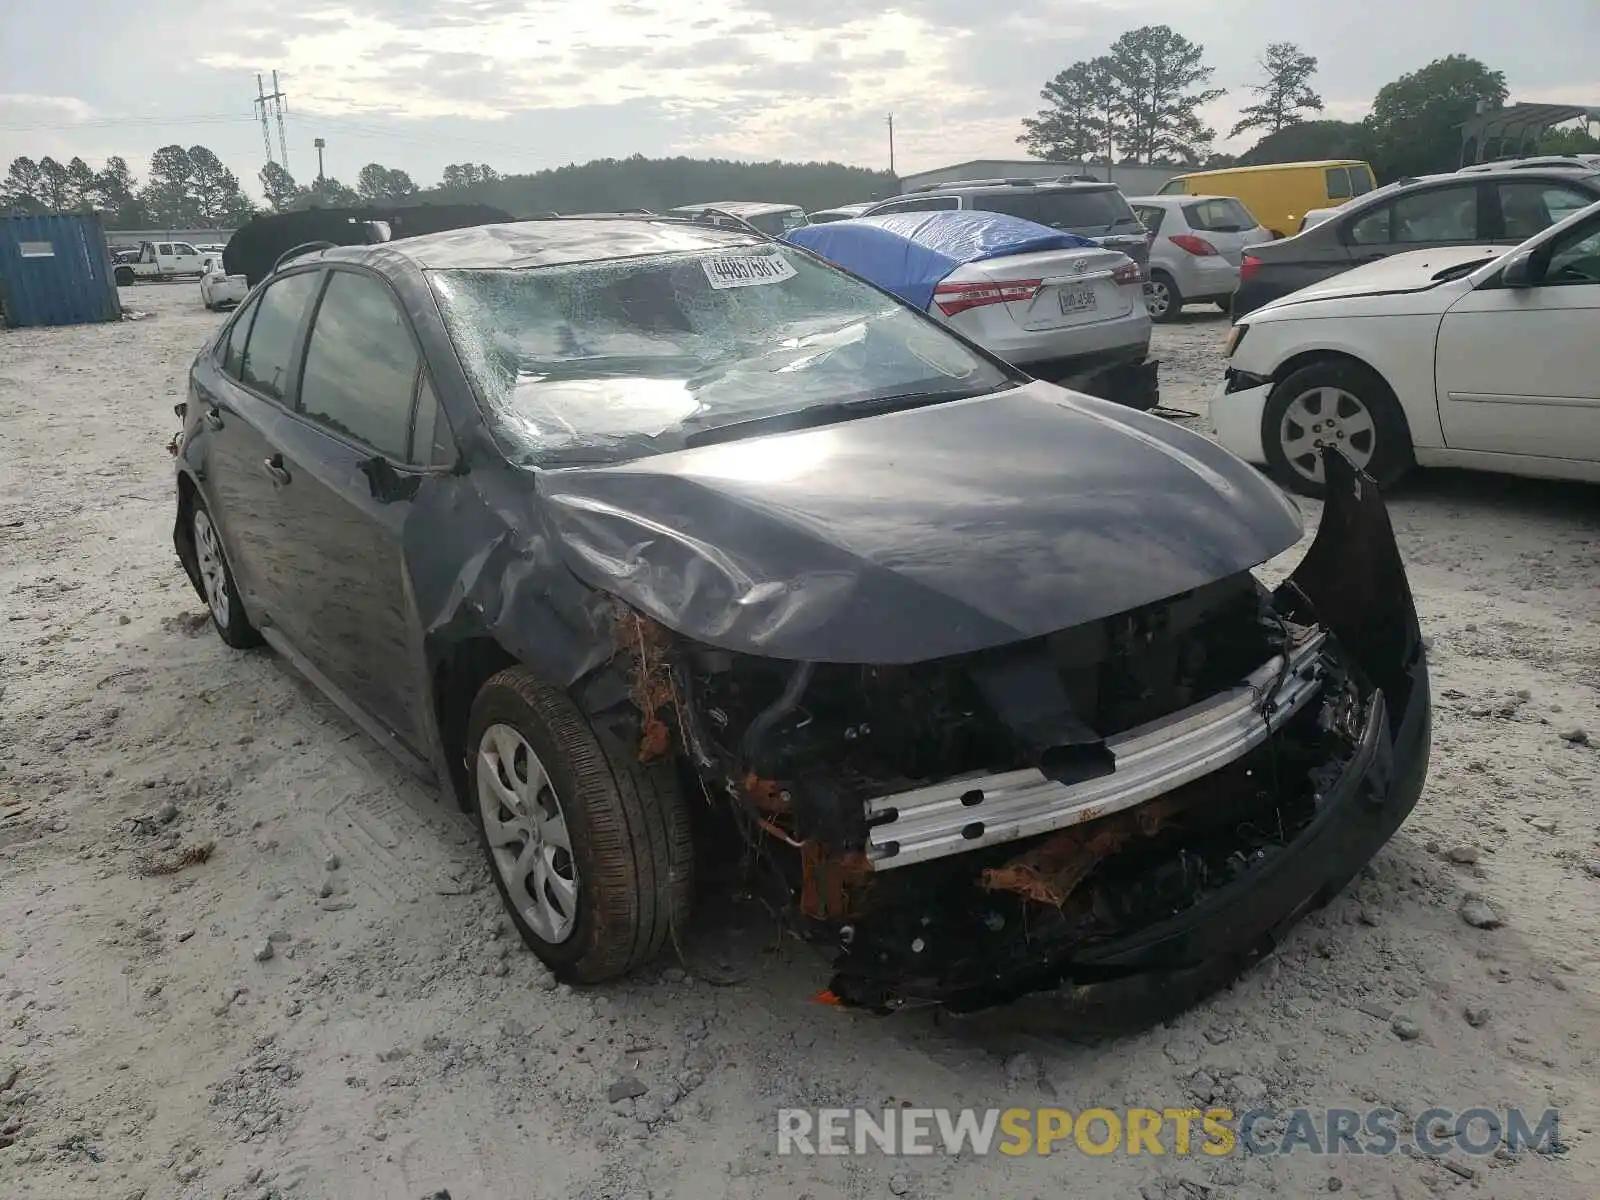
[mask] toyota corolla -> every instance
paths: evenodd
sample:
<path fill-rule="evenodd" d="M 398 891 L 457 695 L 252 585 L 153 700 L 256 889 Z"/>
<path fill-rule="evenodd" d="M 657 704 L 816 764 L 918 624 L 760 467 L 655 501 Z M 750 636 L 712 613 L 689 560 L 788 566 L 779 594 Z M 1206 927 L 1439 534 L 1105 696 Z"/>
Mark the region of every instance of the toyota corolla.
<path fill-rule="evenodd" d="M 705 825 L 739 836 L 749 870 L 831 960 L 830 996 L 878 1011 L 916 1002 L 969 1011 L 1042 991 L 1130 988 L 1174 1002 L 1231 977 L 1342 887 L 1392 834 L 1416 802 L 1426 772 L 1430 707 L 1426 664 L 1408 585 L 1377 488 L 1331 450 L 1319 534 L 1289 580 L 1269 591 L 1251 572 L 1301 538 L 1298 512 L 1276 487 L 1214 443 L 1157 418 L 1030 379 L 884 291 L 760 233 L 671 218 L 629 216 L 492 225 L 288 256 L 251 294 L 195 360 L 177 446 L 176 549 L 225 642 L 239 648 L 265 640 L 371 734 L 471 814 L 505 906 L 526 943 L 564 979 L 592 983 L 622 975 L 685 934 Z"/>

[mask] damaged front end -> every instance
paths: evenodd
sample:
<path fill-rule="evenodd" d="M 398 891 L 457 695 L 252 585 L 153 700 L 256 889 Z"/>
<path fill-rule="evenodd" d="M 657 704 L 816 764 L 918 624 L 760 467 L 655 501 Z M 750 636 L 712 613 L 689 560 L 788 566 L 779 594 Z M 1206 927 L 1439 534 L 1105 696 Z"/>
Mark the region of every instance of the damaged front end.
<path fill-rule="evenodd" d="M 622 611 L 614 636 L 633 656 L 631 704 L 642 715 L 640 757 L 681 752 L 713 794 L 724 796 L 746 840 L 780 886 L 806 937 L 834 953 L 830 995 L 842 1003 L 882 1010 L 927 1002 L 966 1012 L 1042 991 L 1203 972 L 1219 982 L 1267 951 L 1297 918 L 1334 895 L 1392 834 L 1416 802 L 1427 767 L 1431 702 L 1417 617 L 1386 513 L 1372 481 L 1328 451 L 1328 499 L 1320 529 L 1298 570 L 1270 593 L 1247 570 L 1134 610 L 1019 643 L 926 662 L 882 666 L 775 660 L 692 644 L 631 610 Z"/>

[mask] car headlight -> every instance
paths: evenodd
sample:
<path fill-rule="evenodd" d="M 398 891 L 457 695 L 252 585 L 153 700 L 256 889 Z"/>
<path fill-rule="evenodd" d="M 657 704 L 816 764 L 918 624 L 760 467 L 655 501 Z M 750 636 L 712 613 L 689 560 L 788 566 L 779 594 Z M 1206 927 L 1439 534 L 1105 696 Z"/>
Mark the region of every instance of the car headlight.
<path fill-rule="evenodd" d="M 1248 324 L 1239 323 L 1232 326 L 1226 340 L 1224 354 L 1224 358 L 1231 358 L 1234 354 L 1247 333 L 1249 328 Z"/>

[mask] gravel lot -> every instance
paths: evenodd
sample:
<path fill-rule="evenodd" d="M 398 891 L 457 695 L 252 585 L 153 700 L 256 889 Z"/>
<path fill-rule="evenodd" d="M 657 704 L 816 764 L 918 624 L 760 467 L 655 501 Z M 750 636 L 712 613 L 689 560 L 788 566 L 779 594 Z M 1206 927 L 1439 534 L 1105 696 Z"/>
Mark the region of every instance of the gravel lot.
<path fill-rule="evenodd" d="M 1231 990 L 1166 1026 L 1116 1041 L 1028 1041 L 917 1012 L 882 1020 L 809 1004 L 826 975 L 818 959 L 759 914 L 733 909 L 702 920 L 683 961 L 593 993 L 560 987 L 508 933 L 467 829 L 269 653 L 231 653 L 214 635 L 173 554 L 169 439 L 188 361 L 215 322 L 189 284 L 124 291 L 149 319 L 117 325 L 0 334 L 0 900 L 0 1197 L 274 1197 L 636 1200 L 743 1198 L 1140 1196 L 1154 1200 L 1344 1193 L 1365 1198 L 1593 1197 L 1600 1164 L 1600 805 L 1600 507 L 1598 490 L 1447 473 L 1414 480 L 1391 504 L 1431 649 L 1436 708 L 1433 770 L 1418 812 L 1355 886 Z M 1564 1153 L 1495 1158 L 1331 1157 L 778 1158 L 773 1154 L 776 1107 L 902 1103 L 922 1105 L 1389 1106 L 1413 1116 L 1433 1105 L 1562 1109 Z M 1167 404 L 1204 415 L 1226 323 L 1198 309 L 1157 334 Z M 1458 912 L 1471 892 L 1492 906 L 1499 928 L 1470 927 Z M 612 1085 L 633 1079 L 642 1094 L 610 1103 Z"/>

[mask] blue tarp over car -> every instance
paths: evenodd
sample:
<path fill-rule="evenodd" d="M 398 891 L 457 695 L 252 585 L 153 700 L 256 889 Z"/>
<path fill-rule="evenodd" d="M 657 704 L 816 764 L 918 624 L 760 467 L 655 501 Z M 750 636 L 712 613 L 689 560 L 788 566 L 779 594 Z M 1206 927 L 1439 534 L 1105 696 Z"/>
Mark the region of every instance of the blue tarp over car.
<path fill-rule="evenodd" d="M 1097 244 L 1088 239 L 1005 214 L 966 210 L 890 214 L 800 227 L 785 234 L 783 239 L 809 250 L 895 294 L 922 310 L 928 308 L 935 286 L 960 265 L 1007 255 L 1057 249 L 1092 248 Z"/>

